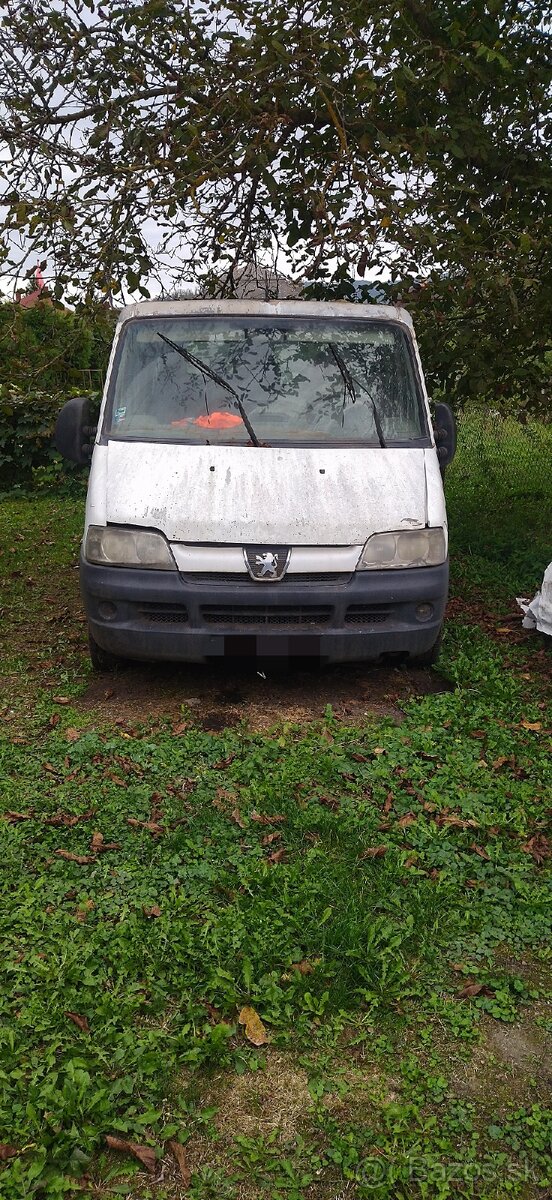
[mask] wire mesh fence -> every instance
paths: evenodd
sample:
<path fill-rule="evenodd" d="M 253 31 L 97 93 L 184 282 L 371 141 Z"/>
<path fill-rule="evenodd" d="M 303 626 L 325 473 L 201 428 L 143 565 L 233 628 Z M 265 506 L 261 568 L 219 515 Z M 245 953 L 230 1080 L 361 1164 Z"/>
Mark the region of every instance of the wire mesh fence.
<path fill-rule="evenodd" d="M 481 587 L 485 586 L 484 560 L 502 563 L 504 584 L 513 594 L 533 594 L 552 555 L 552 425 L 530 420 L 526 422 L 491 411 L 473 411 L 462 414 L 458 422 L 458 441 L 456 457 L 446 472 L 445 486 L 453 563 L 458 552 L 479 557 Z M 492 579 L 496 588 L 496 572 Z"/>
<path fill-rule="evenodd" d="M 552 425 L 532 420 L 523 421 L 494 411 L 471 410 L 464 413 L 458 418 L 458 440 L 456 456 L 447 473 L 447 478 L 456 488 L 463 483 L 469 491 L 476 484 L 484 483 L 488 489 L 495 482 L 503 493 L 549 496 L 552 488 Z"/>

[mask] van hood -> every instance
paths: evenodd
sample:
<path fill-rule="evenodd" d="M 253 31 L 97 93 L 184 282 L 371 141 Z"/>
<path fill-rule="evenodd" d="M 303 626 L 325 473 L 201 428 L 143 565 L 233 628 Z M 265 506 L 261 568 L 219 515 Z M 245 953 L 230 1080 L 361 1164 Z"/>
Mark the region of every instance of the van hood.
<path fill-rule="evenodd" d="M 425 451 L 420 448 L 335 448 L 331 449 L 173 445 L 112 440 L 107 446 L 106 522 L 160 529 L 171 542 L 224 544 L 361 545 L 374 532 L 426 526 L 428 520 Z"/>

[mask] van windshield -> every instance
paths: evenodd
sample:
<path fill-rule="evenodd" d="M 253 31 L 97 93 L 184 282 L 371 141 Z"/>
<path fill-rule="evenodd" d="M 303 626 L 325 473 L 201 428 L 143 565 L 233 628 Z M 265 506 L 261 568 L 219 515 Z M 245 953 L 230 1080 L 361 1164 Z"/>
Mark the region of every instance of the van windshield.
<path fill-rule="evenodd" d="M 248 445 L 253 439 L 260 445 L 367 445 L 384 446 L 425 442 L 427 431 L 407 334 L 400 328 L 382 321 L 243 317 L 148 317 L 132 320 L 122 329 L 103 430 L 107 436 L 153 441 Z"/>

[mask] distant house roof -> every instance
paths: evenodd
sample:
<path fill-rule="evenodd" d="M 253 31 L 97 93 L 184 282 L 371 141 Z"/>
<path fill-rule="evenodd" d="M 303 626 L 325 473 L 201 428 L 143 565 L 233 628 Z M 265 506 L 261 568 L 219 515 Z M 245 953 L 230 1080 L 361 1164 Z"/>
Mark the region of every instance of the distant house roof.
<path fill-rule="evenodd" d="M 297 284 L 291 279 L 275 269 L 257 264 L 247 264 L 235 273 L 235 296 L 241 299 L 276 300 L 294 299 L 301 297 L 301 286 Z"/>
<path fill-rule="evenodd" d="M 234 299 L 269 301 L 274 300 L 298 300 L 309 296 L 309 287 L 302 282 L 297 282 L 274 268 L 254 263 L 250 263 L 238 268 L 233 275 L 234 289 L 232 295 Z M 349 284 L 352 290 L 347 297 L 352 302 L 388 304 L 388 296 L 383 286 L 374 280 L 350 279 Z M 172 295 L 172 299 L 185 299 L 197 295 L 212 296 L 211 286 L 214 280 L 211 276 L 209 289 L 204 291 L 201 282 L 186 285 L 185 289 Z M 226 283 L 226 276 L 220 276 L 220 284 Z"/>

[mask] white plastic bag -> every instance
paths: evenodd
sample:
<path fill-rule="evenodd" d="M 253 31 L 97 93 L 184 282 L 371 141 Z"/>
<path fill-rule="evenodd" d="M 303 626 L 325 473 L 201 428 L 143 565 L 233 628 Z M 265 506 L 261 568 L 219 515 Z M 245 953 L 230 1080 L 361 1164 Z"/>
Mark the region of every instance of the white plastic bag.
<path fill-rule="evenodd" d="M 524 614 L 522 624 L 525 629 L 535 629 L 552 637 L 552 563 L 546 568 L 541 588 L 532 600 L 517 597 L 517 602 Z"/>

